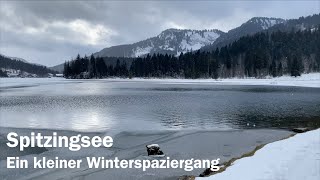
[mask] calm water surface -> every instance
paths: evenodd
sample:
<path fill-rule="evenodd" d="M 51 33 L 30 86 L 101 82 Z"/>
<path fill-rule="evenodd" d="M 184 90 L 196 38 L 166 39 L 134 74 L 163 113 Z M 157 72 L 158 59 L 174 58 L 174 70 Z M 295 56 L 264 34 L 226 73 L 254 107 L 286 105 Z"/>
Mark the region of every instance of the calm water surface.
<path fill-rule="evenodd" d="M 21 80 L 15 81 L 1 79 L 0 84 L 0 126 L 5 127 L 60 129 L 83 131 L 122 131 L 182 129 L 216 129 L 267 128 L 283 128 L 301 126 L 319 126 L 320 120 L 320 88 L 261 86 L 244 86 L 218 85 L 211 83 L 170 83 L 150 81 L 141 82 L 128 80 L 83 80 L 47 79 Z"/>

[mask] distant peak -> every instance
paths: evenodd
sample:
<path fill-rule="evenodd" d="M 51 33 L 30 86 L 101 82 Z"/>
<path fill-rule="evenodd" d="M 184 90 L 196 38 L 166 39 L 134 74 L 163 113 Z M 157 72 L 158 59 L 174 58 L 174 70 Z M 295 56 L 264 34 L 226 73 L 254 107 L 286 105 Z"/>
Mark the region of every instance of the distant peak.
<path fill-rule="evenodd" d="M 162 33 L 177 32 L 222 32 L 221 30 L 215 29 L 206 29 L 202 30 L 190 29 L 182 29 L 170 28 L 168 29 L 167 29 L 161 32 L 162 35 Z"/>
<path fill-rule="evenodd" d="M 12 60 L 15 60 L 27 63 L 30 63 L 24 59 L 16 57 L 13 57 L 2 54 L 0 54 L 2 56 L 8 58 Z"/>
<path fill-rule="evenodd" d="M 263 19 L 276 20 L 285 20 L 281 18 L 269 17 L 254 17 L 252 18 L 248 21 L 258 19 Z"/>
<path fill-rule="evenodd" d="M 267 29 L 277 24 L 280 24 L 285 22 L 286 20 L 280 18 L 276 18 L 272 17 L 271 18 L 267 17 L 254 17 L 250 19 L 245 23 L 243 24 L 256 24 L 262 27 L 262 29 Z"/>
<path fill-rule="evenodd" d="M 287 21 L 285 19 L 270 17 L 254 17 L 250 19 L 245 23 L 259 23 L 269 21 L 274 21 L 280 23 Z"/>
<path fill-rule="evenodd" d="M 175 32 L 187 31 L 185 30 L 187 29 L 178 29 L 174 28 L 170 28 L 165 30 L 164 29 L 161 33 Z"/>

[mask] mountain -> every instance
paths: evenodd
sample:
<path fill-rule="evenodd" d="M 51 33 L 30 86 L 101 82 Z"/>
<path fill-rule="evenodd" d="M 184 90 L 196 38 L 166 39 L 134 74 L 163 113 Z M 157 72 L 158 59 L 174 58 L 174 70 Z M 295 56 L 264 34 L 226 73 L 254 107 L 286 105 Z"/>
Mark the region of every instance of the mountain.
<path fill-rule="evenodd" d="M 132 44 L 113 46 L 102 50 L 94 54 L 95 56 L 106 57 L 133 57 L 142 56 L 149 52 L 151 54 L 156 53 L 166 53 L 176 55 L 182 52 L 194 50 L 209 51 L 215 50 L 217 47 L 220 48 L 229 44 L 245 36 L 254 34 L 259 32 L 268 31 L 272 32 L 279 31 L 283 31 L 287 32 L 294 30 L 314 29 L 318 23 L 320 25 L 320 14 L 315 14 L 315 15 L 293 19 L 286 20 L 278 18 L 256 17 L 252 18 L 238 27 L 231 30 L 226 33 L 218 30 L 187 30 L 169 29 L 164 31 L 155 37 Z M 56 71 L 63 72 L 63 64 L 61 64 L 50 68 Z M 112 65 L 115 65 L 113 60 Z M 126 64 L 131 65 L 131 62 Z"/>
<path fill-rule="evenodd" d="M 64 63 L 51 67 L 47 67 L 50 69 L 54 71 L 56 71 L 60 73 L 63 73 L 64 67 Z"/>
<path fill-rule="evenodd" d="M 288 32 L 291 31 L 302 31 L 310 29 L 314 29 L 313 30 L 320 24 L 320 14 L 316 14 L 309 16 L 305 17 L 301 17 L 297 19 L 290 19 L 285 22 L 285 23 L 278 24 L 268 29 L 269 32 L 281 31 L 285 32 L 284 31 Z"/>
<path fill-rule="evenodd" d="M 48 73 L 50 73 L 54 74 L 58 72 L 49 69 L 45 66 L 37 64 L 30 63 L 27 61 L 21 58 L 5 56 L 5 55 L 0 54 L 0 69 L 3 75 L 3 73 L 5 73 L 10 76 L 10 75 L 15 76 L 32 77 L 36 77 L 38 76 L 43 77 L 48 75 Z"/>
<path fill-rule="evenodd" d="M 258 32 L 268 31 L 270 33 L 278 31 L 286 32 L 295 31 L 303 31 L 309 29 L 315 29 L 320 23 L 320 14 L 315 14 L 310 16 L 305 17 L 301 17 L 297 19 L 292 19 L 286 20 L 278 18 L 255 17 L 250 19 L 250 20 L 238 27 L 229 31 L 223 35 L 218 38 L 213 44 L 202 47 L 201 50 L 206 51 L 211 51 L 217 49 L 215 48 L 220 48 L 229 44 L 235 41 L 244 36 L 252 35 Z"/>
<path fill-rule="evenodd" d="M 136 57 L 143 56 L 147 54 L 154 54 L 154 53 L 179 55 L 182 51 L 183 53 L 194 50 L 197 50 L 206 45 L 212 44 L 219 37 L 225 33 L 219 30 L 191 30 L 171 29 L 167 29 L 159 34 L 158 36 L 147 39 L 136 43 L 116 46 L 109 47 L 102 50 L 94 54 L 95 56 L 104 57 Z"/>
<path fill-rule="evenodd" d="M 240 26 L 225 33 L 219 30 L 190 30 L 172 29 L 168 29 L 160 33 L 158 36 L 147 39 L 136 43 L 123 45 L 114 46 L 106 48 L 94 54 L 95 56 L 106 57 L 106 56 L 113 57 L 136 57 L 143 56 L 147 54 L 154 54 L 154 53 L 178 55 L 182 52 L 185 53 L 191 51 L 197 50 L 204 47 L 210 47 L 220 45 L 220 46 L 228 44 L 240 38 L 240 37 L 262 31 L 271 27 L 277 24 L 280 24 L 286 22 L 286 20 L 278 18 L 255 17 Z"/>
<path fill-rule="evenodd" d="M 16 57 L 12 57 L 1 54 L 0 55 L 1 56 L 2 56 L 9 59 L 14 60 L 20 61 L 25 63 L 29 63 L 29 62 L 22 58 Z"/>
<path fill-rule="evenodd" d="M 190 51 L 197 50 L 204 46 L 212 43 L 225 33 L 219 30 L 191 30 L 171 29 L 167 29 L 159 34 L 158 36 L 154 37 L 131 44 L 121 45 L 105 48 L 98 52 L 94 53 L 94 57 L 104 57 L 107 64 L 115 65 L 116 59 L 114 61 L 114 57 L 120 57 L 133 58 L 146 55 L 147 54 L 158 54 L 156 53 L 165 54 L 178 55 L 182 52 L 185 53 Z M 60 64 L 49 68 L 53 70 L 61 73 L 63 72 L 64 64 Z M 112 58 L 112 63 L 106 61 L 110 61 Z M 129 61 L 128 65 L 132 64 Z M 107 58 L 106 57 L 111 57 Z"/>
<path fill-rule="evenodd" d="M 229 44 L 237 40 L 241 37 L 248 35 L 252 35 L 256 33 L 270 28 L 278 24 L 282 24 L 286 22 L 286 20 L 279 18 L 256 17 L 254 17 L 249 20 L 238 27 L 230 30 L 226 33 L 222 35 L 212 44 L 203 47 L 201 50 L 211 50 L 216 48 L 217 47 L 221 47 Z"/>
<path fill-rule="evenodd" d="M 306 29 L 302 31 L 279 31 L 271 32 L 265 31 L 257 33 L 253 35 L 243 37 L 229 45 L 216 50 L 207 52 L 198 50 L 198 51 L 182 54 L 178 56 L 163 54 L 156 54 L 135 58 L 129 58 L 122 63 L 118 59 L 115 66 L 109 66 L 105 63 L 110 61 L 104 58 L 84 57 L 79 57 L 71 62 L 67 62 L 65 65 L 64 77 L 69 78 L 99 78 L 112 77 L 167 78 L 221 78 L 244 77 L 257 77 L 255 78 L 275 77 L 284 75 L 299 76 L 303 73 L 320 72 L 320 24 L 317 26 L 311 29 Z M 126 66 L 129 59 L 132 60 L 130 67 Z"/>

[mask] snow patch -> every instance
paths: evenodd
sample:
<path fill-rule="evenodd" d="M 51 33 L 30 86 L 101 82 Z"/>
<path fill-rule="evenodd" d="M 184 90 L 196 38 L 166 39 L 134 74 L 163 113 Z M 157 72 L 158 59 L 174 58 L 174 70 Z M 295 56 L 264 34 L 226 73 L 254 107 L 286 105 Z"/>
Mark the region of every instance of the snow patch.
<path fill-rule="evenodd" d="M 160 146 L 157 144 L 151 144 L 146 146 L 148 147 L 146 148 L 157 147 L 159 148 Z"/>
<path fill-rule="evenodd" d="M 255 19 L 248 21 L 259 25 L 260 25 L 263 30 L 267 29 L 277 24 L 279 24 L 285 22 L 285 20 L 272 18 L 253 18 Z"/>
<path fill-rule="evenodd" d="M 164 31 L 150 41 L 148 46 L 141 46 L 137 47 L 132 50 L 132 57 L 136 57 L 140 56 L 145 55 L 151 52 L 157 52 L 157 50 L 162 50 L 174 52 L 178 55 L 182 52 L 185 53 L 192 50 L 197 50 L 201 48 L 206 45 L 213 43 L 220 35 L 217 31 L 213 30 L 206 30 L 202 31 L 196 30 L 183 30 L 173 29 L 169 29 Z"/>
<path fill-rule="evenodd" d="M 142 48 L 141 47 L 137 47 L 134 52 L 134 56 L 137 57 L 150 53 L 153 47 L 149 46 Z"/>
<path fill-rule="evenodd" d="M 298 134 L 293 137 L 283 140 L 268 144 L 254 154 L 254 156 L 245 158 L 235 161 L 235 163 L 229 167 L 225 171 L 212 176 L 202 178 L 198 177 L 197 180 L 227 180 L 234 179 L 257 180 L 271 180 L 269 179 L 278 180 L 282 179 L 291 180 L 316 180 L 320 179 L 320 129 L 306 132 L 307 133 Z"/>
<path fill-rule="evenodd" d="M 181 52 L 176 53 L 179 54 L 182 52 L 185 53 L 192 50 L 197 50 L 206 45 L 208 45 L 214 42 L 220 35 L 212 31 L 208 31 L 203 33 L 203 36 L 202 36 L 198 33 L 194 33 L 189 31 L 188 33 L 187 31 L 187 37 L 189 37 L 189 39 L 186 39 L 186 38 L 182 40 L 179 46 L 181 50 Z"/>
<path fill-rule="evenodd" d="M 299 77 L 285 76 L 274 78 L 257 79 L 255 78 L 244 78 L 220 79 L 214 80 L 216 79 L 146 79 L 134 78 L 134 80 L 139 81 L 156 81 L 164 83 L 178 83 L 182 84 L 197 83 L 202 83 L 222 85 L 251 85 L 282 86 L 290 86 L 307 87 L 311 87 L 320 88 L 320 73 L 311 73 L 309 74 L 303 74 Z"/>

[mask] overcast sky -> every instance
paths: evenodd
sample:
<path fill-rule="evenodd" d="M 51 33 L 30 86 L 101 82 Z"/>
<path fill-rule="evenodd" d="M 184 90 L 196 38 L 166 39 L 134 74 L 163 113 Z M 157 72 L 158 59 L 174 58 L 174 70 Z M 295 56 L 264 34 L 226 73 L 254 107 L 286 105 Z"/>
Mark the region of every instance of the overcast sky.
<path fill-rule="evenodd" d="M 320 1 L 223 1 L 135 1 L 95 1 L 91 2 L 79 1 L 71 1 L 63 0 L 55 2 L 45 1 L 6 1 L 0 0 L 0 53 L 8 56 L 21 57 L 31 62 L 43 64 L 49 66 L 53 66 L 75 57 L 78 53 L 82 54 L 90 54 L 98 51 L 105 47 L 122 44 L 133 43 L 156 35 L 167 28 L 208 29 L 219 29 L 223 31 L 227 31 L 240 25 L 253 17 L 259 16 L 268 17 L 276 17 L 288 19 L 315 14 L 320 12 Z"/>

